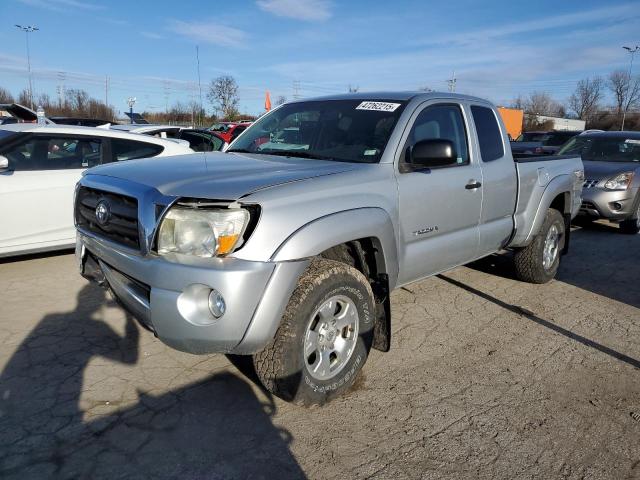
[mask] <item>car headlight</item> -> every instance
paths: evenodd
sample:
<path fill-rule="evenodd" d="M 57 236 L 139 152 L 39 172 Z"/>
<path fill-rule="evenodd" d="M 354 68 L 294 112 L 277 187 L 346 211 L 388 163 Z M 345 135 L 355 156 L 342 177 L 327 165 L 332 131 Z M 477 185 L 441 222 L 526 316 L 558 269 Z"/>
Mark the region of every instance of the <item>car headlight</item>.
<path fill-rule="evenodd" d="M 179 207 L 171 208 L 162 221 L 158 235 L 157 248 L 159 254 L 178 253 L 203 257 L 221 256 L 232 252 L 238 245 L 241 238 L 249 221 L 249 212 L 244 208 L 226 209 L 214 209 L 210 210 Z"/>
<path fill-rule="evenodd" d="M 608 190 L 626 190 L 630 184 L 633 178 L 634 174 L 633 172 L 626 172 L 617 175 L 607 180 L 604 185 L 604 188 Z"/>

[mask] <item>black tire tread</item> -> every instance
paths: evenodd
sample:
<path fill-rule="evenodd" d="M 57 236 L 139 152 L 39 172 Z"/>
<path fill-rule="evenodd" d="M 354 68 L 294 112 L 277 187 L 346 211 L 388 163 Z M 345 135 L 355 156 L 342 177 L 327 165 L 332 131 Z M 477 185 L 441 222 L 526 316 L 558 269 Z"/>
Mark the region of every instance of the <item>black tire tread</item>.
<path fill-rule="evenodd" d="M 314 258 L 307 269 L 300 278 L 291 296 L 284 313 L 279 327 L 274 337 L 265 348 L 253 356 L 255 370 L 264 387 L 275 395 L 299 405 L 309 406 L 324 403 L 320 402 L 311 403 L 308 398 L 297 396 L 291 396 L 290 392 L 295 391 L 298 386 L 298 379 L 286 377 L 285 363 L 287 360 L 285 352 L 285 347 L 288 341 L 295 336 L 294 327 L 299 306 L 312 290 L 318 287 L 329 278 L 336 275 L 345 274 L 356 278 L 367 290 L 372 300 L 373 293 L 370 285 L 365 276 L 355 268 L 339 261 L 322 258 Z"/>
<path fill-rule="evenodd" d="M 555 270 L 551 275 L 544 270 L 540 257 L 546 236 L 546 232 L 550 228 L 551 224 L 558 220 L 564 224 L 564 220 L 561 213 L 557 210 L 553 209 L 548 209 L 545 215 L 545 219 L 539 232 L 534 239 L 528 246 L 517 251 L 514 256 L 514 263 L 516 275 L 519 280 L 536 284 L 543 284 L 549 282 L 555 275 Z"/>

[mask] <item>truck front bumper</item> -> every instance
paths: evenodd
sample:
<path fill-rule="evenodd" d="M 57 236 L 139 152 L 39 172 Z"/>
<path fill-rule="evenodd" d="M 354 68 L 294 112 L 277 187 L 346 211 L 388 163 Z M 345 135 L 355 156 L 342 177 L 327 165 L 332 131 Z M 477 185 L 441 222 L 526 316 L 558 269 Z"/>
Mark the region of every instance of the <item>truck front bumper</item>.
<path fill-rule="evenodd" d="M 251 354 L 261 350 L 274 336 L 287 303 L 299 277 L 308 265 L 308 260 L 292 262 L 255 262 L 232 258 L 204 259 L 187 257 L 168 259 L 155 255 L 142 255 L 115 245 L 108 241 L 79 232 L 77 238 L 76 253 L 82 275 L 108 286 L 125 309 L 172 348 L 194 354 L 217 353 Z M 219 292 L 224 302 L 224 313 L 217 319 L 208 303 L 211 291 Z"/>

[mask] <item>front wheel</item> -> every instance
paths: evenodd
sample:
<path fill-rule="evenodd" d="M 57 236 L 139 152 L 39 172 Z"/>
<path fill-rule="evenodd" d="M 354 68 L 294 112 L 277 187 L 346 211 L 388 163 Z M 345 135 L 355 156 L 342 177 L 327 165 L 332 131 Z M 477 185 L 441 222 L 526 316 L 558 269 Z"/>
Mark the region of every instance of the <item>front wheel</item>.
<path fill-rule="evenodd" d="M 554 209 L 548 209 L 542 227 L 530 245 L 517 251 L 514 256 L 515 271 L 518 279 L 531 283 L 541 284 L 546 283 L 555 277 L 559 266 L 561 252 L 564 247 L 565 239 L 565 224 L 564 219 L 560 212 Z"/>
<path fill-rule="evenodd" d="M 366 360 L 372 344 L 374 320 L 374 299 L 371 287 L 365 276 L 354 268 L 343 263 L 325 259 L 315 259 L 300 279 L 291 297 L 274 338 L 264 349 L 253 357 L 255 369 L 263 385 L 275 395 L 285 400 L 304 405 L 320 405 L 349 389 Z"/>
<path fill-rule="evenodd" d="M 621 222 L 620 225 L 620 232 L 627 234 L 638 234 L 640 231 L 640 202 L 639 202 L 637 210 L 634 215 L 630 218 Z"/>

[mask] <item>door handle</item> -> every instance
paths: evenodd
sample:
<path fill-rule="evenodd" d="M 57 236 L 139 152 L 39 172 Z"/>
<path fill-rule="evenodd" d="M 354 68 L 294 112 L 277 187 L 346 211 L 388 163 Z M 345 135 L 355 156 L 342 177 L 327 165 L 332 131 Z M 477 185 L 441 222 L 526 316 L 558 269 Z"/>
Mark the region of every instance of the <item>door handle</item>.
<path fill-rule="evenodd" d="M 482 184 L 480 182 L 471 180 L 470 182 L 465 185 L 465 189 L 471 190 L 475 189 L 480 188 Z"/>

